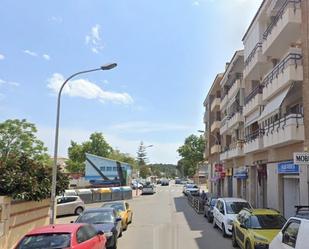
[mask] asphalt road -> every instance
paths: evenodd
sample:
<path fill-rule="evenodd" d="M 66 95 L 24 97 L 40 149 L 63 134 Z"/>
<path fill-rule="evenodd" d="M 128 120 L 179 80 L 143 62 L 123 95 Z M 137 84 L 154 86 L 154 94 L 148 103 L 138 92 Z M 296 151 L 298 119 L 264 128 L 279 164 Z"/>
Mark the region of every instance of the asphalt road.
<path fill-rule="evenodd" d="M 138 248 L 155 249 L 220 249 L 233 249 L 230 238 L 223 238 L 222 233 L 218 230 L 213 228 L 202 215 L 198 215 L 189 205 L 186 198 L 182 194 L 182 185 L 171 185 L 169 186 L 158 186 L 156 194 L 152 195 L 140 196 L 135 198 L 129 202 L 133 211 L 133 221 L 127 230 L 119 240 L 118 249 L 134 249 Z M 57 223 L 64 223 L 75 219 L 75 216 L 73 216 L 57 219 Z M 91 204 L 87 206 L 93 207 L 100 206 L 100 204 Z"/>

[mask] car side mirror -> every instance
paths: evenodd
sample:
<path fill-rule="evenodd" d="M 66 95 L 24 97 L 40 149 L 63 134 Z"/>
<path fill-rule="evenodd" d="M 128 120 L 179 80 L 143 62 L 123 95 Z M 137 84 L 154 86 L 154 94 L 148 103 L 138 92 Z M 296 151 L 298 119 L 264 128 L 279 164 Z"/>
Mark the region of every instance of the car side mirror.
<path fill-rule="evenodd" d="M 97 235 L 104 235 L 104 232 L 101 230 L 100 229 L 97 233 Z"/>
<path fill-rule="evenodd" d="M 247 229 L 246 225 L 242 223 L 240 223 L 240 227 L 244 229 Z"/>
<path fill-rule="evenodd" d="M 121 217 L 116 217 L 115 221 L 118 222 L 122 220 Z"/>

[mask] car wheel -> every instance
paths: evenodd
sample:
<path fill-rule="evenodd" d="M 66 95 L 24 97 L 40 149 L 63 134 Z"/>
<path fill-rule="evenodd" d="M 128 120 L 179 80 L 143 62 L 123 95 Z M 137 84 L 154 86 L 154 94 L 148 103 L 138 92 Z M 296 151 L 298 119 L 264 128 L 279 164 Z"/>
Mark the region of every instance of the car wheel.
<path fill-rule="evenodd" d="M 74 213 L 77 215 L 80 215 L 83 211 L 84 209 L 82 207 L 78 207 L 76 208 Z"/>
<path fill-rule="evenodd" d="M 222 223 L 222 235 L 224 238 L 227 237 L 227 233 L 226 232 L 224 223 Z"/>
<path fill-rule="evenodd" d="M 248 242 L 247 240 L 245 249 L 252 249 L 251 245 L 249 241 Z"/>
<path fill-rule="evenodd" d="M 215 218 L 213 221 L 213 228 L 216 229 L 218 227 L 215 221 Z"/>
<path fill-rule="evenodd" d="M 233 228 L 232 233 L 232 245 L 235 249 L 236 247 L 237 249 L 238 245 L 236 238 L 235 231 Z"/>

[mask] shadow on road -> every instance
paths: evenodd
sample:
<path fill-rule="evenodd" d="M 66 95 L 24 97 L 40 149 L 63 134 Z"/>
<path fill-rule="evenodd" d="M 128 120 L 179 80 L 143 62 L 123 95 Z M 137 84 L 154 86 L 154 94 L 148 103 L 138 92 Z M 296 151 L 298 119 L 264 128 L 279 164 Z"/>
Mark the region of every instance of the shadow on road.
<path fill-rule="evenodd" d="M 213 228 L 212 224 L 208 223 L 207 219 L 202 215 L 197 214 L 193 208 L 189 204 L 186 197 L 182 196 L 180 197 L 175 197 L 174 199 L 175 207 L 177 212 L 182 212 L 186 219 L 187 223 L 192 231 L 199 231 L 201 234 L 201 236 L 195 239 L 199 249 L 203 249 L 207 248 L 208 249 L 227 249 L 232 248 L 230 238 L 223 238 L 221 231 Z"/>

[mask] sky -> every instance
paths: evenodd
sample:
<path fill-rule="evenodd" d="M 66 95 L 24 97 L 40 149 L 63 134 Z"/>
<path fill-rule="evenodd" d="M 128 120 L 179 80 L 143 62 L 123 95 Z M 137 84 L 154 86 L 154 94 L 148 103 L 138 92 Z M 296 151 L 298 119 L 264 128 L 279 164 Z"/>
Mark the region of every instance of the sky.
<path fill-rule="evenodd" d="M 67 150 L 71 140 L 78 142 L 87 140 L 90 134 L 97 131 L 103 133 L 107 141 L 114 148 L 135 156 L 140 140 L 146 145 L 154 145 L 146 149 L 150 163 L 176 163 L 179 158 L 177 148 L 182 145 L 186 137 L 204 128 L 203 119 L 203 102 L 216 74 L 223 71 L 226 62 L 230 60 L 235 50 L 243 48 L 241 40 L 262 0 L 90 0 L 59 0 L 33 1 L 2 0 L 0 4 L 0 122 L 9 119 L 25 119 L 35 124 L 38 130 L 38 136 L 53 154 L 56 108 L 56 96 L 62 82 L 73 73 L 84 70 L 96 68 L 108 63 L 115 62 L 119 65 L 111 71 L 100 71 L 82 75 L 72 79 L 64 89 L 62 96 L 59 142 L 59 156 L 67 156 Z"/>

